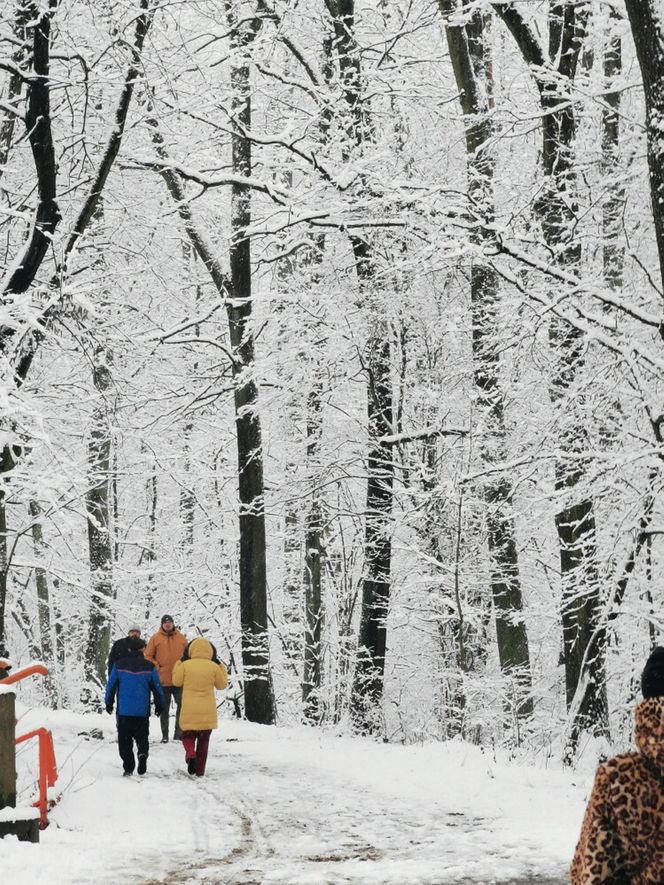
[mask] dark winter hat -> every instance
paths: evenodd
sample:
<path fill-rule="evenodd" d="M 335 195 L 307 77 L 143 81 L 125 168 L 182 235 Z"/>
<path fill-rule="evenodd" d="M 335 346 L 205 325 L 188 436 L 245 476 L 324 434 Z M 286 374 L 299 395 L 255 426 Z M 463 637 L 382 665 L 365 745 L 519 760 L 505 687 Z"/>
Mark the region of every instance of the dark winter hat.
<path fill-rule="evenodd" d="M 144 649 L 146 645 L 145 641 L 139 637 L 129 637 L 127 645 L 129 651 L 139 651 Z"/>
<path fill-rule="evenodd" d="M 641 683 L 642 693 L 644 698 L 651 698 L 664 696 L 664 647 L 656 647 L 651 654 L 647 661 L 642 674 Z"/>
<path fill-rule="evenodd" d="M 161 619 L 161 624 L 163 625 L 166 621 L 174 622 L 174 618 L 169 614 L 164 614 Z"/>

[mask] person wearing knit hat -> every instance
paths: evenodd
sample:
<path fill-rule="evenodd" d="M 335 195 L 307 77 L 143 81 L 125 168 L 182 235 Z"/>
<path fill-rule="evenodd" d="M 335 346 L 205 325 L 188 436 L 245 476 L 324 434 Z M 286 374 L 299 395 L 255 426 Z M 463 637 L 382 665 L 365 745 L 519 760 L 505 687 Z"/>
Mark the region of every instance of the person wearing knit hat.
<path fill-rule="evenodd" d="M 656 647 L 647 659 L 641 678 L 643 699 L 635 708 L 635 740 L 637 751 L 619 755 L 598 767 L 571 868 L 571 885 L 600 885 L 604 883 L 624 883 L 628 885 L 651 885 L 664 882 L 664 647 Z"/>
<path fill-rule="evenodd" d="M 187 638 L 176 628 L 172 615 L 164 614 L 161 619 L 160 628 L 150 639 L 145 650 L 146 659 L 153 662 L 157 668 L 160 681 L 164 691 L 165 701 L 161 717 L 162 743 L 168 743 L 169 719 L 171 700 L 175 701 L 176 713 L 173 740 L 181 740 L 181 734 L 179 720 L 181 701 L 181 687 L 174 686 L 172 675 L 174 665 L 181 657 L 187 646 Z"/>
<path fill-rule="evenodd" d="M 116 725 L 118 736 L 118 751 L 123 763 L 124 776 L 131 776 L 135 769 L 140 776 L 146 774 L 149 751 L 149 731 L 150 697 L 154 700 L 155 715 L 160 716 L 164 703 L 164 697 L 155 666 L 143 657 L 144 641 L 138 635 L 128 636 L 126 655 L 122 655 L 111 670 L 105 692 L 105 705 L 107 713 L 112 714 L 117 699 Z M 134 744 L 137 752 L 137 766 L 134 752 Z"/>
<path fill-rule="evenodd" d="M 125 656 L 129 650 L 128 645 L 130 637 L 141 637 L 141 628 L 132 625 L 128 630 L 126 636 L 114 641 L 109 654 L 107 665 L 107 672 L 109 677 L 113 667 L 121 657 Z"/>
<path fill-rule="evenodd" d="M 656 647 L 651 654 L 647 661 L 642 674 L 641 681 L 641 686 L 643 697 L 648 698 L 660 697 L 664 696 L 664 647 Z"/>

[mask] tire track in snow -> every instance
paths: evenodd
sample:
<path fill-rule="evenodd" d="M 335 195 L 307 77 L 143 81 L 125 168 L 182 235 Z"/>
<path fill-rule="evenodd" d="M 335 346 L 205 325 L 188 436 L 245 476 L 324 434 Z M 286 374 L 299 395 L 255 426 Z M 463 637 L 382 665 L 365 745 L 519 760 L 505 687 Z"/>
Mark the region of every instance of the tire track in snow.
<path fill-rule="evenodd" d="M 305 882 L 320 885 L 400 885 L 406 881 L 422 885 L 488 885 L 486 855 L 482 856 L 483 834 L 492 822 L 442 808 L 421 810 L 417 806 L 405 804 L 394 809 L 384 797 L 368 796 L 351 783 L 330 782 L 322 772 L 313 773 L 253 759 L 250 752 L 227 753 L 222 762 L 223 771 L 216 771 L 192 787 L 203 788 L 198 807 L 208 809 L 223 801 L 228 810 L 220 819 L 234 818 L 240 822 L 239 843 L 225 855 L 221 849 L 217 857 L 208 849 L 203 857 L 144 885 L 249 885 L 260 885 L 267 880 L 276 885 L 298 885 Z M 492 880 L 501 885 L 563 885 L 565 880 L 535 876 L 516 878 L 507 876 Z M 476 875 L 469 875 L 472 859 L 480 854 Z"/>

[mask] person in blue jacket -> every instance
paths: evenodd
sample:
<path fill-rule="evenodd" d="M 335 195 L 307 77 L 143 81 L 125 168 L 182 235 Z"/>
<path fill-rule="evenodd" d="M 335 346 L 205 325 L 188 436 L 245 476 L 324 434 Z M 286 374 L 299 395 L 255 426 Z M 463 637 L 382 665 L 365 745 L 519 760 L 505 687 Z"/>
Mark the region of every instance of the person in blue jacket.
<path fill-rule="evenodd" d="M 119 754 L 123 762 L 124 776 L 132 775 L 135 767 L 134 742 L 136 743 L 138 760 L 137 773 L 142 776 L 147 770 L 147 760 L 149 752 L 149 732 L 150 694 L 154 698 L 155 715 L 159 716 L 164 706 L 164 696 L 158 675 L 153 663 L 144 659 L 143 654 L 145 642 L 138 637 L 131 637 L 128 642 L 128 652 L 113 665 L 106 687 L 105 698 L 106 710 L 110 715 L 113 711 L 116 694 L 118 711 L 117 720 L 118 743 Z"/>

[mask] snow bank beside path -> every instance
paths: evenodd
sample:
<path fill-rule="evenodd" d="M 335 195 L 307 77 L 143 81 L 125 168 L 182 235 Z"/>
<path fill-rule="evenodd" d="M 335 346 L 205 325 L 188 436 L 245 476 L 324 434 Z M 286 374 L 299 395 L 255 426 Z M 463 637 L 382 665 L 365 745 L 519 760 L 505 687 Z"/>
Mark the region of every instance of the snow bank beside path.
<path fill-rule="evenodd" d="M 56 789 L 63 794 L 39 846 L 10 838 L 0 841 L 2 880 L 15 885 L 66 885 L 136 883 L 225 883 L 229 885 L 450 885 L 454 883 L 563 882 L 581 822 L 589 778 L 567 773 L 493 761 L 478 748 L 459 742 L 406 747 L 379 744 L 359 738 L 340 738 L 303 728 L 272 728 L 226 720 L 213 735 L 207 777 L 198 780 L 185 774 L 181 745 L 152 743 L 147 776 L 122 778 L 112 717 L 34 710 L 20 717 L 19 732 L 41 724 L 53 729 L 60 778 Z M 18 759 L 21 804 L 26 804 L 36 772 L 36 751 L 25 748 Z M 153 742 L 160 732 L 153 718 Z"/>

